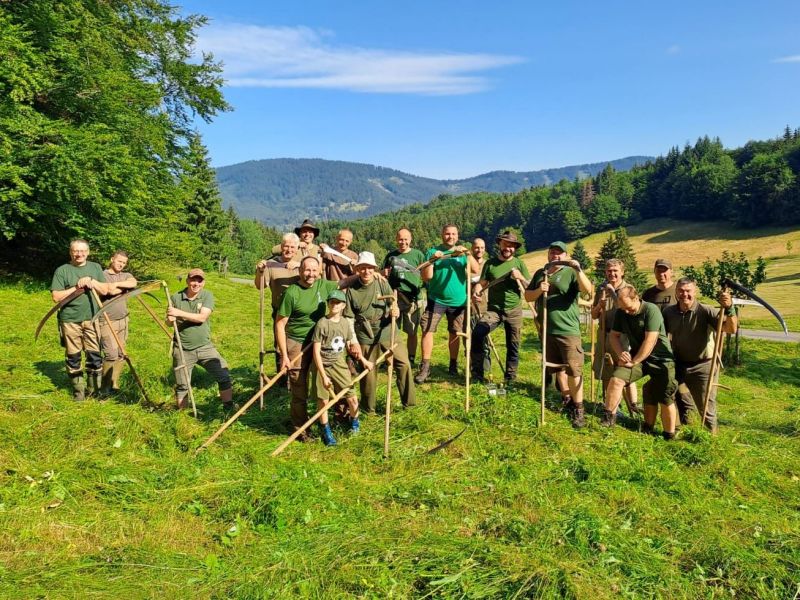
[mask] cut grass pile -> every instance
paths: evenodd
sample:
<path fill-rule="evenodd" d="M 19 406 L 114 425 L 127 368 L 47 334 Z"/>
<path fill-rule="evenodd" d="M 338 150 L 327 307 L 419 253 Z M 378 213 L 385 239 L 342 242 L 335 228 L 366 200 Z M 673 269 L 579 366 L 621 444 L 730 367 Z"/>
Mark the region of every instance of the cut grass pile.
<path fill-rule="evenodd" d="M 506 397 L 490 398 L 481 386 L 473 386 L 473 409 L 465 415 L 463 382 L 449 379 L 440 335 L 431 382 L 419 387 L 420 407 L 393 413 L 391 459 L 382 459 L 383 420 L 369 417 L 357 438 L 338 431 L 340 446 L 327 450 L 321 443 L 295 444 L 276 460 L 268 455 L 287 434 L 288 399 L 285 391 L 268 394 L 265 412 L 253 409 L 196 459 L 192 452 L 224 421 L 211 380 L 198 369 L 195 380 L 200 419 L 164 406 L 142 406 L 130 375 L 124 375 L 124 398 L 75 404 L 70 399 L 54 325 L 49 324 L 38 344 L 32 342 L 33 328 L 51 304 L 43 283 L 10 282 L 0 286 L 0 314 L 2 354 L 0 418 L 0 597 L 220 598 L 355 597 L 372 598 L 544 598 L 697 597 L 792 598 L 800 587 L 800 353 L 798 346 L 743 341 L 743 367 L 726 370 L 722 381 L 733 390 L 721 393 L 721 434 L 714 439 L 697 427 L 687 427 L 674 444 L 640 434 L 635 421 L 604 431 L 592 416 L 586 430 L 574 431 L 558 409 L 557 394 L 551 391 L 545 426 L 538 428 L 538 355 L 530 321 L 523 342 L 521 380 Z M 253 288 L 211 277 L 207 285 L 218 299 L 212 325 L 215 342 L 232 367 L 236 400 L 247 400 L 257 380 L 257 294 Z M 168 401 L 170 368 L 165 335 L 134 304 L 130 353 L 155 402 Z M 460 439 L 433 455 L 426 451 L 467 427 Z M 502 354 L 503 335 L 494 336 Z"/>

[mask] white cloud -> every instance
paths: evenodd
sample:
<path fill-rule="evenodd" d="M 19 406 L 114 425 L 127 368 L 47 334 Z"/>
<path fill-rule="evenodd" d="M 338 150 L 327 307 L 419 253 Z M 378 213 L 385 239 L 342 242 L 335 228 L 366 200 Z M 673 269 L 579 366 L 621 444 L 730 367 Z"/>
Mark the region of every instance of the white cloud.
<path fill-rule="evenodd" d="M 490 82 L 481 72 L 522 62 L 522 57 L 486 54 L 432 53 L 386 50 L 336 45 L 325 41 L 333 34 L 304 27 L 267 27 L 239 24 L 216 24 L 201 30 L 197 45 L 198 50 L 213 52 L 216 59 L 223 62 L 227 86 L 239 87 L 343 89 L 355 92 L 442 95 L 470 94 L 490 88 Z"/>
<path fill-rule="evenodd" d="M 794 55 L 790 56 L 787 56 L 775 59 L 771 62 L 776 63 L 795 63 L 800 62 L 800 55 Z"/>

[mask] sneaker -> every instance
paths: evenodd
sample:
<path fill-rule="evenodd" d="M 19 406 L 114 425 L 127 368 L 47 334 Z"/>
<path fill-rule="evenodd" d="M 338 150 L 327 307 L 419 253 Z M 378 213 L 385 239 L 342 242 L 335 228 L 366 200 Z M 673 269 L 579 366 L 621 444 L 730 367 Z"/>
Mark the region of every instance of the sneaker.
<path fill-rule="evenodd" d="M 420 369 L 413 379 L 416 384 L 421 384 L 426 381 L 430 374 L 430 361 L 423 360 L 421 364 Z"/>
<path fill-rule="evenodd" d="M 323 443 L 327 446 L 333 446 L 337 445 L 337 442 L 333 435 L 329 423 L 321 427 L 321 436 Z"/>
<path fill-rule="evenodd" d="M 227 413 L 232 413 L 238 411 L 241 407 L 239 403 L 235 402 L 230 402 L 228 403 L 222 403 L 223 411 Z"/>
<path fill-rule="evenodd" d="M 611 428 L 616 424 L 616 413 L 605 409 L 603 418 L 601 419 L 600 426 Z"/>
<path fill-rule="evenodd" d="M 350 434 L 353 435 L 360 433 L 360 423 L 358 418 L 354 418 L 351 423 Z"/>
<path fill-rule="evenodd" d="M 579 404 L 573 404 L 572 412 L 572 416 L 571 423 L 574 428 L 582 428 L 586 425 L 585 418 L 585 414 L 584 407 L 583 403 Z"/>

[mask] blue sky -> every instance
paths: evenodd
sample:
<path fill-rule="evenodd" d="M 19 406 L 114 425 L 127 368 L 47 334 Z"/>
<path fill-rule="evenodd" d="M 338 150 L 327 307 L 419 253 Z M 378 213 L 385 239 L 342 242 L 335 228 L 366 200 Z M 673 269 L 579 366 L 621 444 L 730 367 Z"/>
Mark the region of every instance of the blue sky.
<path fill-rule="evenodd" d="M 497 169 L 520 171 L 607 160 L 635 154 L 656 155 L 706 134 L 720 137 L 727 147 L 778 135 L 786 124 L 800 128 L 800 0 L 755 2 L 736 0 L 649 2 L 440 1 L 364 2 L 201 0 L 177 0 L 184 12 L 208 15 L 211 24 L 199 32 L 198 47 L 225 62 L 225 95 L 235 110 L 199 126 L 216 167 L 254 159 L 286 157 L 321 158 L 369 163 L 436 178 L 462 178 Z"/>

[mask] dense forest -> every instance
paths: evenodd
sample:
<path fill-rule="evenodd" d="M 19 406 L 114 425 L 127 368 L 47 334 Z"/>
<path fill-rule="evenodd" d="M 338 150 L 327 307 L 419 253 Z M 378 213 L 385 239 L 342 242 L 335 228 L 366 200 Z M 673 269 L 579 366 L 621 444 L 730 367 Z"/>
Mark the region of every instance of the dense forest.
<path fill-rule="evenodd" d="M 597 175 L 609 162 L 577 165 L 528 172 L 494 171 L 466 179 L 442 180 L 421 177 L 392 169 L 365 164 L 317 159 L 269 159 L 245 162 L 216 169 L 220 190 L 225 205 L 234 207 L 238 214 L 278 227 L 287 227 L 294 224 L 295 216 L 285 208 L 290 205 L 315 221 L 344 220 L 364 217 L 400 209 L 409 204 L 428 201 L 442 194 L 456 195 L 481 191 L 506 193 L 543 185 L 549 185 L 564 179 L 571 179 Z M 626 170 L 649 161 L 649 157 L 635 156 L 609 161 L 616 170 Z"/>
<path fill-rule="evenodd" d="M 441 195 L 429 204 L 414 204 L 396 212 L 354 221 L 333 221 L 325 224 L 323 235 L 330 240 L 338 228 L 348 226 L 366 249 L 392 248 L 396 230 L 401 227 L 411 228 L 418 247 L 426 247 L 439 242 L 439 231 L 444 224 L 453 222 L 459 225 L 463 240 L 478 236 L 491 239 L 504 229 L 513 229 L 522 236 L 529 249 L 541 247 L 556 239 L 571 241 L 592 233 L 636 223 L 646 218 L 665 217 L 688 220 L 728 220 L 733 226 L 754 228 L 767 225 L 800 223 L 800 131 L 787 127 L 781 136 L 770 140 L 749 142 L 739 149 L 726 150 L 718 138 L 703 137 L 681 149 L 673 148 L 664 156 L 625 172 L 617 171 L 610 164 L 595 177 L 562 181 L 552 186 L 538 186 L 512 194 L 473 193 L 459 196 Z"/>
<path fill-rule="evenodd" d="M 195 31 L 205 23 L 203 16 L 183 16 L 164 0 L 119 0 L 111 3 L 82 0 L 39 0 L 0 3 L 0 253 L 6 270 L 48 269 L 66 258 L 69 239 L 88 238 L 99 261 L 116 249 L 129 249 L 140 266 L 160 261 L 209 266 L 226 254 L 235 263 L 255 244 L 261 254 L 275 234 L 257 223 L 241 221 L 224 211 L 206 150 L 193 125 L 195 119 L 209 120 L 229 107 L 221 92 L 221 66 L 210 56 L 194 56 Z"/>

